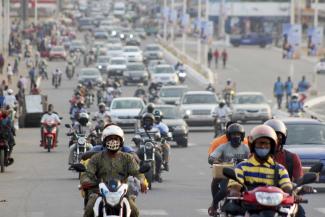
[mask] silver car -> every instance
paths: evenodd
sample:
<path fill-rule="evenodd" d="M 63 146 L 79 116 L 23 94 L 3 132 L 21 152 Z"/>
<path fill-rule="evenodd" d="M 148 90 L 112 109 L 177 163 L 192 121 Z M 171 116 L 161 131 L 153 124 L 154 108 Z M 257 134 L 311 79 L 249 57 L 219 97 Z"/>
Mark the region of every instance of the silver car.
<path fill-rule="evenodd" d="M 272 117 L 272 113 L 270 105 L 267 103 L 269 103 L 261 92 L 240 92 L 236 94 L 233 104 L 233 108 L 232 119 L 234 121 L 239 121 L 243 122 L 250 121 L 259 121 L 264 122 Z"/>
<path fill-rule="evenodd" d="M 183 95 L 187 90 L 188 89 L 187 86 L 180 86 L 176 85 L 178 86 L 164 86 L 160 89 L 159 93 L 160 101 L 166 104 L 180 104 L 180 101 Z"/>
<path fill-rule="evenodd" d="M 88 82 L 91 82 L 93 84 L 99 84 L 103 82 L 103 79 L 100 72 L 97 68 L 84 68 L 79 72 L 78 81 L 79 83 L 88 84 Z"/>
<path fill-rule="evenodd" d="M 167 64 L 159 64 L 161 65 L 156 65 L 151 75 L 151 82 L 154 83 L 168 84 L 173 85 L 177 85 L 179 82 L 178 76 L 176 72 L 172 66 Z"/>
<path fill-rule="evenodd" d="M 209 91 L 188 91 L 183 95 L 180 106 L 182 112 L 188 125 L 195 126 L 213 126 L 213 122 L 214 118 L 213 118 L 212 114 L 214 110 L 217 105 L 218 101 L 217 95 Z"/>

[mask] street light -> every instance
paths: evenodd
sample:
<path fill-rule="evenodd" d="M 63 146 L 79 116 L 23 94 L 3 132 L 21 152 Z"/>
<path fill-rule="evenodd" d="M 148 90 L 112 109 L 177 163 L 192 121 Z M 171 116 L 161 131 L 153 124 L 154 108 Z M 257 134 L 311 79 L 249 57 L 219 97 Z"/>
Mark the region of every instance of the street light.
<path fill-rule="evenodd" d="M 201 31 L 201 0 L 198 0 L 198 19 L 199 35 L 197 41 L 197 58 L 199 65 L 201 62 L 201 33 L 200 35 Z"/>
<path fill-rule="evenodd" d="M 186 21 L 186 23 L 182 23 L 184 24 L 183 28 L 182 37 L 182 51 L 185 56 L 186 54 L 185 49 L 186 35 L 187 23 L 189 21 Z M 183 19 L 186 19 L 188 18 L 185 18 L 186 14 L 187 6 L 187 0 L 183 0 Z"/>

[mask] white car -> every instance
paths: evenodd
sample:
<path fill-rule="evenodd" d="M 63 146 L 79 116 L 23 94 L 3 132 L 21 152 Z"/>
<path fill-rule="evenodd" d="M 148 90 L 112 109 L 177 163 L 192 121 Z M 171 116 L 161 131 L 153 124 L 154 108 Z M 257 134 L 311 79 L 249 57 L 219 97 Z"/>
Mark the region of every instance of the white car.
<path fill-rule="evenodd" d="M 125 128 L 130 127 L 134 129 L 136 122 L 137 124 L 137 119 L 141 110 L 145 107 L 143 100 L 137 97 L 118 97 L 120 98 L 115 98 L 111 103 L 110 108 L 110 112 L 113 124 L 114 123 L 115 123 L 123 128 Z"/>
<path fill-rule="evenodd" d="M 121 77 L 123 76 L 123 72 L 126 70 L 127 66 L 127 62 L 125 58 L 123 57 L 112 57 L 110 60 L 108 65 L 107 68 L 108 75 L 114 77 Z"/>
<path fill-rule="evenodd" d="M 245 123 L 247 121 L 260 121 L 263 123 L 267 120 L 271 119 L 272 115 L 272 111 L 268 101 L 266 99 L 264 95 L 260 92 L 240 92 L 238 93 L 237 93 L 233 102 L 232 122 L 233 121 L 240 121 Z"/>
<path fill-rule="evenodd" d="M 83 68 L 79 73 L 78 78 L 78 82 L 80 83 L 87 84 L 89 81 L 93 83 L 91 84 L 99 84 L 103 82 L 103 79 L 100 72 L 97 68 Z"/>
<path fill-rule="evenodd" d="M 188 125 L 195 126 L 213 126 L 213 121 L 214 119 L 212 114 L 216 106 L 218 106 L 218 100 L 217 95 L 209 91 L 187 91 L 183 96 L 181 100 L 180 107 L 181 110 Z"/>
<path fill-rule="evenodd" d="M 142 62 L 143 60 L 143 56 L 142 52 L 140 48 L 136 46 L 125 46 L 123 50 L 124 55 L 128 62 Z"/>
<path fill-rule="evenodd" d="M 154 69 L 152 70 L 151 75 L 151 82 L 154 83 L 160 83 L 170 85 L 175 85 L 179 83 L 179 79 L 177 74 L 173 67 L 171 65 L 165 64 L 159 64 L 161 65 L 156 65 Z"/>
<path fill-rule="evenodd" d="M 122 57 L 123 55 L 123 50 L 122 46 L 118 45 L 108 45 L 107 48 L 107 56 L 111 57 L 109 58 L 116 57 Z"/>
<path fill-rule="evenodd" d="M 316 66 L 316 72 L 317 74 L 324 73 L 325 73 L 325 58 L 324 58 L 320 60 L 321 61 L 317 63 Z"/>

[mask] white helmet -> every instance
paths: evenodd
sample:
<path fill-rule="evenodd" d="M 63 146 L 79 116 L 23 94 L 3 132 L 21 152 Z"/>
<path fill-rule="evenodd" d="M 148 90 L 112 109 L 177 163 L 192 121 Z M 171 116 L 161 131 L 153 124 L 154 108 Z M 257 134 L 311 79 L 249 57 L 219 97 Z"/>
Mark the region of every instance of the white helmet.
<path fill-rule="evenodd" d="M 107 137 L 110 136 L 119 136 L 121 140 L 122 144 L 124 141 L 124 133 L 123 131 L 119 126 L 115 125 L 111 125 L 107 127 L 103 130 L 102 135 L 101 141 L 104 142 Z"/>
<path fill-rule="evenodd" d="M 7 93 L 11 95 L 12 93 L 13 95 L 13 90 L 12 89 L 8 89 L 7 92 Z"/>

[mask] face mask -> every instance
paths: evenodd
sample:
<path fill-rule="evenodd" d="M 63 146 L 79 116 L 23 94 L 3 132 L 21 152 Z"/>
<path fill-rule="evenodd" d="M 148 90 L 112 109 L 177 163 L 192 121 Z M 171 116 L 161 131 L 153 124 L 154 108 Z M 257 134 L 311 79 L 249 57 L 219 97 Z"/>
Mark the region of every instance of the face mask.
<path fill-rule="evenodd" d="M 241 137 L 239 136 L 233 136 L 230 138 L 230 142 L 233 147 L 239 147 L 241 143 Z"/>
<path fill-rule="evenodd" d="M 107 147 L 108 151 L 113 152 L 114 152 L 114 153 L 118 151 L 120 147 L 120 143 L 121 144 L 119 140 L 111 139 L 107 141 L 106 144 L 106 149 Z"/>
<path fill-rule="evenodd" d="M 255 152 L 258 157 L 262 159 L 265 159 L 268 155 L 269 154 L 271 149 L 269 148 L 270 149 L 259 148 L 255 148 Z"/>

